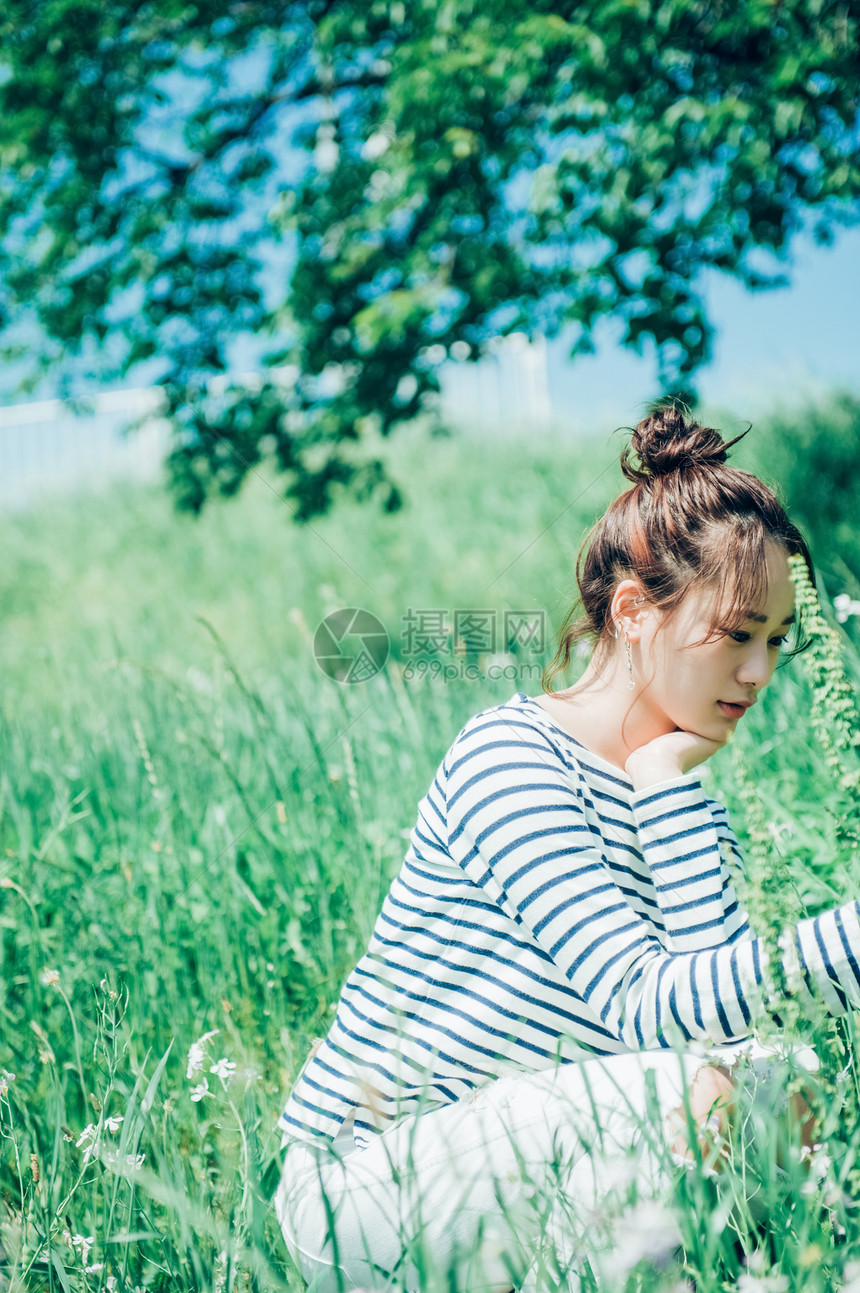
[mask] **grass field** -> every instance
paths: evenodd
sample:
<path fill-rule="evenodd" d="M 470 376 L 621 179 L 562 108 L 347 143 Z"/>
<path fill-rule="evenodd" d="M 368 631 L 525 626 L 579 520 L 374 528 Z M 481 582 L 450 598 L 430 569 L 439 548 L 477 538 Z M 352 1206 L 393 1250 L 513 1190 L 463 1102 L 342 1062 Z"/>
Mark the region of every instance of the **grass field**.
<path fill-rule="evenodd" d="M 393 517 L 350 502 L 311 526 L 295 526 L 274 482 L 254 476 L 238 500 L 213 502 L 199 520 L 174 514 L 163 490 L 122 487 L 3 518 L 0 745 L 0 915 L 3 1031 L 0 1043 L 0 1234 L 10 1287 L 24 1289 L 299 1290 L 269 1203 L 277 1169 L 275 1121 L 312 1037 L 326 1030 L 344 977 L 362 951 L 436 765 L 467 717 L 522 690 L 537 695 L 556 631 L 574 596 L 573 567 L 585 530 L 620 488 L 619 437 L 578 447 L 404 437 L 387 452 L 410 503 Z M 735 740 L 702 770 L 710 791 L 726 805 L 751 867 L 750 909 L 762 920 L 814 913 L 858 893 L 855 790 L 835 773 L 857 754 L 829 752 L 818 731 L 833 728 L 832 697 L 801 656 L 782 668 Z M 851 1178 L 854 1094 L 842 1087 L 834 1098 L 828 1168 L 813 1192 L 801 1193 L 797 1175 L 774 1204 L 773 1248 L 753 1287 L 828 1290 L 850 1285 L 860 1248 Z M 457 655 L 450 644 L 434 658 L 448 676 L 416 671 L 403 616 L 459 609 L 544 614 L 549 635 L 544 647 Z M 344 686 L 327 677 L 313 657 L 314 632 L 326 613 L 361 606 L 380 618 L 391 638 L 387 665 L 367 682 Z M 688 1198 L 688 1257 L 701 1293 L 734 1286 L 741 1268 L 716 1246 L 713 1181 L 703 1176 Z M 853 1022 L 800 1031 L 853 1061 Z M 629 1288 L 677 1288 L 678 1275 L 650 1269 L 631 1268 Z M 847 678 L 858 679 L 854 621 L 838 630 Z M 842 589 L 830 578 L 821 600 L 831 622 L 830 598 Z"/>

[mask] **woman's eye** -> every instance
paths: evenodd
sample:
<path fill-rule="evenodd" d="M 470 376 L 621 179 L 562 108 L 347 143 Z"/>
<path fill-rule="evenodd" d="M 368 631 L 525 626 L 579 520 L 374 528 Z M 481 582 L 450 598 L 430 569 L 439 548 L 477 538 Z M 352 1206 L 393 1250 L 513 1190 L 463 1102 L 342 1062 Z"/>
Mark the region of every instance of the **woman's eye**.
<path fill-rule="evenodd" d="M 740 643 L 744 643 L 748 641 L 750 637 L 749 633 L 742 631 L 738 631 L 728 634 L 733 640 Z M 771 640 L 770 645 L 779 648 L 787 641 L 787 636 L 782 636 Z"/>

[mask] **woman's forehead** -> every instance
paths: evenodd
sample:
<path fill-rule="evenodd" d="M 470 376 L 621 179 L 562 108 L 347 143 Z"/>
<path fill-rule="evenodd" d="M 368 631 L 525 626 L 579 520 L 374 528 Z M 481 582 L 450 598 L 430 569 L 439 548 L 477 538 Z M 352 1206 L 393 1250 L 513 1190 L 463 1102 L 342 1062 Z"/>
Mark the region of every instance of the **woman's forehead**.
<path fill-rule="evenodd" d="M 761 623 L 778 622 L 787 624 L 796 619 L 794 586 L 789 576 L 784 579 L 778 575 L 768 580 L 767 585 L 759 590 L 757 596 L 749 597 L 738 587 L 720 587 L 704 585 L 692 585 L 685 600 L 689 614 L 709 618 L 715 615 L 738 617 L 744 622 Z"/>

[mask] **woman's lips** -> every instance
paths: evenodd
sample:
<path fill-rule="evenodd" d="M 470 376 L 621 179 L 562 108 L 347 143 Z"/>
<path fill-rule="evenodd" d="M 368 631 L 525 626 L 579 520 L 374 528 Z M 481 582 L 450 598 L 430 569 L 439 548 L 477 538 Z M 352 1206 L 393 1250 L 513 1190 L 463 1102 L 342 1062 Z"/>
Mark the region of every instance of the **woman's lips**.
<path fill-rule="evenodd" d="M 731 718 L 740 718 L 746 711 L 746 707 L 740 705 L 730 704 L 719 700 L 717 703 L 725 715 Z"/>

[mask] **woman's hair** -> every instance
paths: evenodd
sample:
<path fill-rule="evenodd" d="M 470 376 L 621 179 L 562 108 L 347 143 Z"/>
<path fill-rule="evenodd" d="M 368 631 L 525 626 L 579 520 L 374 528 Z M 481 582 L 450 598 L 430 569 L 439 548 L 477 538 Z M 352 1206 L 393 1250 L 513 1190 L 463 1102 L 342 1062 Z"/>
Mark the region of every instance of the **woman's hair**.
<path fill-rule="evenodd" d="M 718 631 L 736 632 L 767 589 L 766 542 L 775 540 L 789 554 L 799 553 L 805 562 L 812 585 L 816 586 L 811 556 L 804 539 L 773 492 L 751 473 L 726 465 L 727 450 L 747 432 L 726 443 L 718 431 L 691 421 L 674 401 L 656 409 L 637 425 L 620 457 L 622 473 L 635 484 L 613 502 L 587 533 L 577 555 L 576 578 L 580 595 L 564 620 L 555 657 L 541 674 L 545 692 L 570 662 L 572 649 L 581 639 L 592 640 L 598 669 L 611 650 L 613 630 L 609 608 L 618 583 L 628 577 L 640 582 L 648 599 L 663 613 L 663 624 L 676 614 L 693 585 L 714 590 L 713 615 L 709 633 L 695 646 L 711 640 Z M 797 621 L 798 644 L 783 657 L 787 659 L 809 646 Z M 631 448 L 639 464 L 631 461 Z"/>

